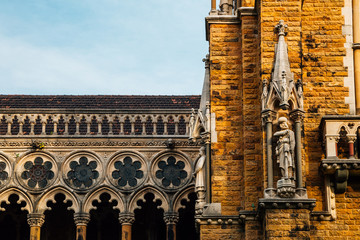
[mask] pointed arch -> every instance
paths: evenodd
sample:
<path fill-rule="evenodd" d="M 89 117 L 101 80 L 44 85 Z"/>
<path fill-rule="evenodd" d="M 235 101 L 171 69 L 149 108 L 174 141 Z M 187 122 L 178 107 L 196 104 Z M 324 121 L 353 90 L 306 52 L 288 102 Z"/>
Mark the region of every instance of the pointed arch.
<path fill-rule="evenodd" d="M 344 129 L 345 130 L 347 134 L 351 134 L 352 133 L 349 127 L 346 123 L 342 123 L 344 124 L 341 124 L 338 128 L 336 132 L 337 134 L 341 134 L 340 133 L 342 130 L 343 127 Z"/>
<path fill-rule="evenodd" d="M 125 206 L 124 201 L 120 195 L 114 190 L 109 187 L 105 186 L 101 187 L 96 189 L 87 195 L 85 200 L 83 206 L 82 212 L 86 213 L 90 213 L 91 209 L 96 209 L 96 206 L 93 206 L 92 204 L 94 200 L 99 200 L 97 201 L 101 202 L 100 196 L 104 193 L 110 194 L 110 198 L 109 202 L 111 202 L 115 199 L 117 201 L 117 205 L 116 205 L 112 208 L 117 209 L 121 212 L 125 212 Z"/>
<path fill-rule="evenodd" d="M 58 186 L 44 193 L 40 198 L 37 203 L 36 209 L 36 213 L 44 213 L 45 210 L 50 210 L 50 208 L 46 206 L 48 201 L 53 201 L 51 202 L 56 203 L 55 199 L 55 195 L 59 194 L 60 193 L 64 195 L 65 196 L 64 203 L 67 201 L 72 201 L 72 205 L 67 209 L 71 210 L 70 209 L 74 211 L 76 213 L 80 211 L 80 204 L 77 198 L 72 192 L 65 188 L 60 186 Z"/>
<path fill-rule="evenodd" d="M 173 205 L 171 206 L 173 211 L 176 212 L 180 211 L 179 210 L 179 209 L 186 207 L 181 204 L 182 199 L 183 200 L 187 200 L 185 201 L 190 202 L 189 196 L 187 196 L 191 193 L 195 192 L 195 187 L 192 185 L 177 193 L 174 198 Z"/>
<path fill-rule="evenodd" d="M 33 203 L 30 198 L 26 193 L 19 189 L 15 188 L 10 188 L 5 190 L 0 194 L 0 206 L 2 202 L 5 202 L 6 204 L 10 204 L 9 199 L 10 195 L 14 194 L 18 196 L 19 198 L 17 202 L 19 204 L 24 201 L 26 204 L 25 206 L 20 209 L 28 211 L 28 213 L 33 213 L 34 207 Z M 4 211 L 5 209 L 0 207 L 0 211 Z"/>
<path fill-rule="evenodd" d="M 145 201 L 145 194 L 150 193 L 154 194 L 154 202 L 158 200 L 162 201 L 161 202 L 161 205 L 157 207 L 160 208 L 161 208 L 165 211 L 163 212 L 168 212 L 169 210 L 169 202 L 166 197 L 165 194 L 156 188 L 151 186 L 147 186 L 149 187 L 146 187 L 137 192 L 131 199 L 129 205 L 129 212 L 133 213 L 135 209 L 137 209 L 141 208 L 141 207 L 137 205 L 137 201 L 141 200 Z"/>

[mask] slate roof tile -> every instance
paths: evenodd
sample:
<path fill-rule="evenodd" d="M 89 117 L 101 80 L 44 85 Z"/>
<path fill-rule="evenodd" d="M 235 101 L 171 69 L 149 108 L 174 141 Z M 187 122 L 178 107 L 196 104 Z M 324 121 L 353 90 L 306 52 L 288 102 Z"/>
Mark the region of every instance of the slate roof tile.
<path fill-rule="evenodd" d="M 200 103 L 200 95 L 168 96 L 137 95 L 0 95 L 0 108 L 12 109 L 21 108 L 38 108 L 47 109 L 54 108 L 73 109 L 77 108 L 88 109 L 185 109 L 198 108 Z"/>

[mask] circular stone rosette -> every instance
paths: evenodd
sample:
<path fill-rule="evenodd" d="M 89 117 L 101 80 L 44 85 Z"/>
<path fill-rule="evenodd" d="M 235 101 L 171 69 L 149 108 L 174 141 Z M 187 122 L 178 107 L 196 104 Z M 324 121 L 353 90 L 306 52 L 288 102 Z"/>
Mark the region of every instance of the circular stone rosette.
<path fill-rule="evenodd" d="M 143 158 L 136 154 L 127 152 L 128 153 L 122 153 L 117 155 L 111 159 L 108 166 L 107 175 L 111 183 L 116 187 L 122 190 L 128 191 L 136 188 L 142 184 L 145 180 L 147 175 L 147 167 L 146 163 Z"/>
<path fill-rule="evenodd" d="M 87 190 L 92 188 L 98 184 L 102 179 L 102 165 L 98 158 L 92 154 L 86 153 L 79 153 L 72 155 L 65 160 L 62 168 L 63 178 L 66 184 L 72 188 L 76 190 Z"/>
<path fill-rule="evenodd" d="M 0 155 L 0 188 L 6 186 L 9 181 L 11 177 L 11 171 L 12 173 L 11 166 L 11 165 L 9 161 L 4 157 Z"/>
<path fill-rule="evenodd" d="M 181 155 L 176 153 L 171 153 L 173 154 L 168 154 L 162 155 L 153 161 L 151 169 L 152 176 L 156 184 L 162 188 L 169 190 L 176 190 L 186 185 L 191 177 L 191 166 L 187 159 Z"/>
<path fill-rule="evenodd" d="M 16 168 L 16 176 L 20 184 L 30 191 L 33 192 L 37 192 L 42 190 L 52 185 L 56 178 L 58 171 L 57 165 L 54 159 L 48 155 L 43 153 L 35 153 L 26 156 L 19 161 Z"/>

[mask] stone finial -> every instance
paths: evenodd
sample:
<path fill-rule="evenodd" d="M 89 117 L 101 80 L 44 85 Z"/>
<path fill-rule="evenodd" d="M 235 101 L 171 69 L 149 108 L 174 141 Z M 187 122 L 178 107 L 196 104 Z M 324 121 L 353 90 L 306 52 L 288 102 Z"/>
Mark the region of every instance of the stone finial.
<path fill-rule="evenodd" d="M 205 64 L 205 68 L 209 68 L 210 63 L 209 54 L 207 54 L 205 58 L 202 59 L 202 60 Z"/>
<path fill-rule="evenodd" d="M 275 30 L 278 34 L 280 36 L 285 36 L 286 34 L 286 28 L 288 27 L 284 22 L 284 20 L 280 20 L 278 24 L 275 26 Z"/>

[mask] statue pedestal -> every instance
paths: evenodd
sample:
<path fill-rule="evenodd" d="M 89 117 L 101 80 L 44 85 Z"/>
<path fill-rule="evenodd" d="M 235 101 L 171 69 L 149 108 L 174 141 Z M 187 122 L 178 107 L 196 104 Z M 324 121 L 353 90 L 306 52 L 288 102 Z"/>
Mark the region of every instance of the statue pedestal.
<path fill-rule="evenodd" d="M 281 198 L 293 198 L 295 195 L 296 189 L 294 180 L 290 179 L 279 179 L 277 183 L 277 195 Z"/>
<path fill-rule="evenodd" d="M 203 212 L 204 205 L 206 204 L 205 198 L 205 194 L 206 192 L 205 187 L 201 186 L 202 187 L 196 187 L 197 198 L 195 206 L 195 214 L 197 215 L 201 215 Z"/>

